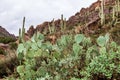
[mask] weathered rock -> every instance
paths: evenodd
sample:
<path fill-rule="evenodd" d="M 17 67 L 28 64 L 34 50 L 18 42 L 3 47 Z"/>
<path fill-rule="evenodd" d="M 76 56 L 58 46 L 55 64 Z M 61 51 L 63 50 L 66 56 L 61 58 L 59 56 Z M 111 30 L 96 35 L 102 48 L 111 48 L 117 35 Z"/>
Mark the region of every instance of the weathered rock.
<path fill-rule="evenodd" d="M 48 28 L 48 24 L 50 24 L 50 22 L 44 22 L 43 24 L 37 25 L 37 26 L 35 30 L 36 31 L 43 32 L 44 30 L 44 29 Z"/>
<path fill-rule="evenodd" d="M 34 26 L 32 24 L 27 32 L 29 37 L 32 37 L 35 31 Z"/>
<path fill-rule="evenodd" d="M 9 33 L 6 29 L 1 26 L 0 27 L 0 37 L 10 37 L 14 39 L 16 38 L 15 35 Z"/>

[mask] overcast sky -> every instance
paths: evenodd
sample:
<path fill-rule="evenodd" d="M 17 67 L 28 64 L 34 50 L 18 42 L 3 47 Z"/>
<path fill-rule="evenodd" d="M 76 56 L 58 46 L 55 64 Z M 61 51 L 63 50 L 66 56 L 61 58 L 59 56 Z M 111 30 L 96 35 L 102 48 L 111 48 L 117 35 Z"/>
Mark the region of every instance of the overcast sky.
<path fill-rule="evenodd" d="M 26 23 L 25 25 L 26 29 L 28 29 L 30 25 L 34 25 L 35 26 L 44 22 L 45 21 L 50 21 L 54 18 L 57 19 L 61 17 L 61 13 L 62 14 L 68 19 L 72 14 L 73 16 L 76 12 L 81 11 L 79 10 L 83 7 L 87 7 L 89 6 L 94 2 L 98 0 L 0 0 L 0 26 L 2 26 L 7 29 L 10 33 L 17 35 L 18 35 L 18 29 L 21 28 L 22 24 L 22 20 L 25 15 L 26 19 Z"/>

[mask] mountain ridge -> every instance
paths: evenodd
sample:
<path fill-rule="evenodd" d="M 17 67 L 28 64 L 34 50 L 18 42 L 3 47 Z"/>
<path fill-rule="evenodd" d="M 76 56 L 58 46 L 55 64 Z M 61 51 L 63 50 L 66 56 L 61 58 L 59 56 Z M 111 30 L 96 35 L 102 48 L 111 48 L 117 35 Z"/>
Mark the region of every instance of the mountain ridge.
<path fill-rule="evenodd" d="M 1 36 L 0 37 L 6 37 L 7 36 L 8 37 L 9 36 L 9 37 L 12 37 L 15 38 L 15 35 L 14 34 L 11 34 L 7 30 L 1 26 L 0 26 L 0 34 Z M 1 34 L 2 34 L 2 35 Z"/>
<path fill-rule="evenodd" d="M 74 27 L 74 26 L 78 26 L 79 23 L 81 26 L 82 22 L 83 24 L 88 23 L 89 25 L 93 21 L 95 21 L 101 18 L 99 17 L 98 12 L 99 14 L 99 8 L 101 4 L 101 0 L 99 0 L 93 3 L 88 7 L 87 8 L 83 8 L 78 12 L 74 15 L 69 18 L 66 22 L 66 25 L 69 30 L 70 27 L 70 29 Z M 33 32 L 39 31 L 40 32 L 44 32 L 45 29 L 49 27 L 48 24 L 50 24 L 51 25 L 53 20 L 51 21 L 43 22 L 43 23 L 38 25 L 34 28 L 31 28 L 31 26 L 27 32 L 27 35 L 28 33 L 30 37 L 35 33 Z M 60 27 L 60 23 L 61 19 L 58 19 L 54 21 L 55 27 L 57 27 L 57 28 L 59 32 Z M 107 5 L 115 3 L 114 2 L 114 0 L 104 0 L 104 4 Z M 48 29 L 47 30 L 48 32 Z"/>

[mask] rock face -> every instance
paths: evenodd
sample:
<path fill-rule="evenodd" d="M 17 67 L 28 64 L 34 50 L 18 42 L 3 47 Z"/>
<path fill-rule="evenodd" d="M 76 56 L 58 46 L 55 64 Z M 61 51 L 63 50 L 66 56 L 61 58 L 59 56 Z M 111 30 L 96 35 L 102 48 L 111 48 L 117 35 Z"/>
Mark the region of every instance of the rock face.
<path fill-rule="evenodd" d="M 27 32 L 29 37 L 32 37 L 35 31 L 34 26 L 32 24 Z"/>
<path fill-rule="evenodd" d="M 94 28 L 90 26 L 94 26 L 95 28 L 97 24 L 98 26 L 98 22 L 100 21 L 99 12 L 101 11 L 99 11 L 101 4 L 101 0 L 99 0 L 97 1 L 91 5 L 89 5 L 91 6 L 87 8 L 83 8 L 78 12 L 74 15 L 69 18 L 66 22 L 67 29 L 71 29 L 75 27 L 74 26 L 84 25 L 85 23 L 85 28 L 87 26 L 88 27 L 89 26 L 88 30 L 89 29 L 93 29 Z M 46 31 L 48 31 L 48 24 L 51 25 L 52 24 L 52 20 L 51 22 L 45 22 L 39 25 L 36 25 L 38 26 L 34 29 L 31 29 L 31 26 L 29 30 L 28 31 L 28 35 L 29 33 L 31 37 L 35 31 L 38 31 L 42 33 L 46 28 Z M 104 0 L 104 6 L 108 5 L 106 6 L 112 6 L 114 4 L 115 0 Z M 59 19 L 54 21 L 57 31 L 61 30 L 60 29 L 60 21 L 62 20 Z M 109 8 L 110 9 L 106 8 L 104 10 L 105 15 L 106 14 L 112 13 L 111 12 L 111 10 L 113 9 Z M 96 27 L 98 28 L 99 26 Z"/>
<path fill-rule="evenodd" d="M 14 35 L 9 33 L 6 29 L 1 26 L 0 27 L 0 37 L 10 37 L 14 39 L 15 39 L 15 36 Z"/>
<path fill-rule="evenodd" d="M 98 0 L 98 1 L 94 3 L 91 5 L 89 5 L 91 6 L 87 8 L 83 8 L 79 11 L 81 12 L 78 12 L 74 15 L 69 18 L 67 22 L 67 26 L 72 27 L 79 25 L 77 24 L 80 23 L 80 25 L 88 23 L 86 24 L 91 24 L 89 23 L 93 24 L 91 22 L 99 21 L 97 20 L 101 18 L 99 16 L 100 10 L 99 12 L 101 4 L 101 0 Z M 113 3 L 114 5 L 115 0 L 104 0 L 104 13 L 106 14 L 110 14 L 112 10 L 112 8 L 107 8 L 110 6 L 112 7 Z M 108 7 L 106 7 L 107 5 Z"/>

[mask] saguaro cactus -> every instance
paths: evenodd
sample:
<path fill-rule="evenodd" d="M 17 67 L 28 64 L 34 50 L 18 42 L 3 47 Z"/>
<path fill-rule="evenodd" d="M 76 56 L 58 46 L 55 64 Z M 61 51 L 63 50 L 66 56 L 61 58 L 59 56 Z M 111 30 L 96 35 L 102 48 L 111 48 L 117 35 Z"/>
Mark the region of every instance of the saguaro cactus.
<path fill-rule="evenodd" d="M 24 42 L 25 32 L 25 27 L 24 29 L 25 23 L 25 16 L 23 19 L 23 24 L 22 29 L 19 29 L 19 40 L 20 44 L 22 42 Z"/>
<path fill-rule="evenodd" d="M 116 0 L 115 3 L 115 5 L 113 6 L 112 19 L 112 26 L 118 23 L 120 22 L 118 22 L 119 18 L 120 6 L 120 1 L 118 0 Z"/>
<path fill-rule="evenodd" d="M 100 19 L 101 17 L 101 25 L 104 25 L 105 24 L 105 20 L 104 7 L 104 0 L 101 0 L 101 6 L 99 12 L 100 10 L 99 15 Z"/>
<path fill-rule="evenodd" d="M 64 31 L 66 28 L 66 18 L 63 19 L 63 15 L 62 13 L 61 18 L 60 25 L 61 31 Z"/>
<path fill-rule="evenodd" d="M 54 20 L 53 18 L 52 25 L 52 33 L 55 33 L 56 31 L 56 29 Z"/>
<path fill-rule="evenodd" d="M 115 1 L 116 12 L 120 11 L 120 1 L 118 0 Z"/>
<path fill-rule="evenodd" d="M 56 31 L 56 29 L 54 20 L 53 18 L 51 25 L 48 23 L 48 27 L 50 34 L 57 32 Z"/>
<path fill-rule="evenodd" d="M 112 16 L 113 22 L 115 19 L 115 13 L 116 9 L 114 5 L 113 8 Z"/>
<path fill-rule="evenodd" d="M 50 24 L 48 23 L 49 32 L 51 35 L 52 32 Z"/>
<path fill-rule="evenodd" d="M 63 18 L 63 13 L 61 16 L 60 25 L 62 31 L 63 29 L 63 23 L 64 25 Z"/>
<path fill-rule="evenodd" d="M 19 42 L 21 42 L 21 29 L 19 27 Z"/>
<path fill-rule="evenodd" d="M 25 27 L 24 29 L 25 23 L 25 18 L 24 16 L 23 21 L 22 32 L 22 40 L 24 38 L 25 34 Z"/>
<path fill-rule="evenodd" d="M 66 18 L 64 18 L 64 26 L 63 24 L 64 27 L 64 31 L 66 28 Z"/>

